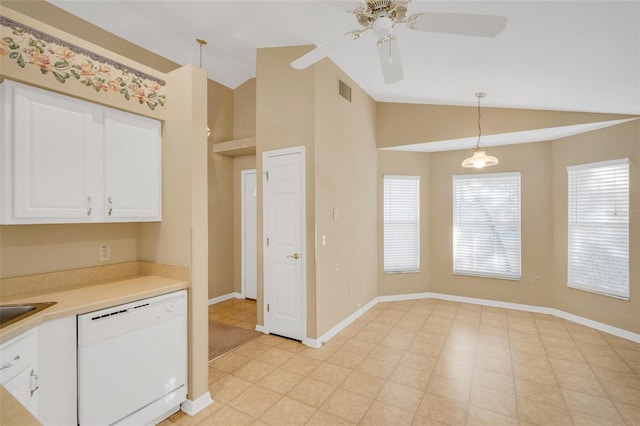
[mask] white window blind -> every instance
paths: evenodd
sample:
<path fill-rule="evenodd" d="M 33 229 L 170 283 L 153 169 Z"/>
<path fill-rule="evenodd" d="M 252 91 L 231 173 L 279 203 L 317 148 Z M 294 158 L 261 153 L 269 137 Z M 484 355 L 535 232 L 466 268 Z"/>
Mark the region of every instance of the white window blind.
<path fill-rule="evenodd" d="M 384 272 L 388 273 L 399 272 L 418 272 L 420 267 L 420 209 L 419 204 L 420 176 L 406 176 L 384 175 L 383 195 L 384 199 L 383 207 L 384 213 Z"/>
<path fill-rule="evenodd" d="M 510 279 L 521 279 L 520 177 L 520 173 L 498 173 L 494 174 L 470 175 L 453 176 L 453 264 L 454 274 Z"/>
<path fill-rule="evenodd" d="M 629 295 L 629 163 L 628 159 L 616 160 L 568 167 L 568 286 L 570 287 L 628 299 Z"/>

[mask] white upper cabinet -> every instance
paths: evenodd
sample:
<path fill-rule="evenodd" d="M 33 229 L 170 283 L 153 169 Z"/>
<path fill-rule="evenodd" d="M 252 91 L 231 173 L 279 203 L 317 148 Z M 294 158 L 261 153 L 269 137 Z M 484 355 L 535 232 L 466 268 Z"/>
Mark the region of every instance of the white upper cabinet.
<path fill-rule="evenodd" d="M 160 125 L 158 121 L 113 110 L 104 112 L 104 180 L 105 214 L 109 219 L 118 220 L 127 220 L 131 218 L 145 218 L 149 220 L 160 220 L 161 189 L 159 183 L 161 179 L 160 144 Z"/>
<path fill-rule="evenodd" d="M 156 120 L 108 108 L 52 92 L 5 80 L 0 86 L 2 127 L 0 157 L 1 170 L 0 177 L 0 224 L 109 222 L 116 221 L 161 221 L 161 140 L 160 123 Z"/>

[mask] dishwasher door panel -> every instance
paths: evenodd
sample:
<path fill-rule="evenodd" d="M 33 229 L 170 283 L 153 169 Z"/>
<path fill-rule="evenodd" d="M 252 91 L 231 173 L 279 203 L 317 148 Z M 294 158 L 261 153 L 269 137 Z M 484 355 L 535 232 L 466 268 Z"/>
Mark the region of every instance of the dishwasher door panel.
<path fill-rule="evenodd" d="M 186 332 L 187 328 L 186 303 L 179 302 L 162 300 L 162 302 L 145 304 L 130 304 L 78 317 L 78 416 L 80 425 L 109 425 L 120 422 L 126 423 L 127 417 L 164 398 L 175 398 L 179 395 L 186 395 L 187 353 Z M 182 387 L 183 392 L 171 393 Z M 109 316 L 113 312 L 120 313 Z"/>

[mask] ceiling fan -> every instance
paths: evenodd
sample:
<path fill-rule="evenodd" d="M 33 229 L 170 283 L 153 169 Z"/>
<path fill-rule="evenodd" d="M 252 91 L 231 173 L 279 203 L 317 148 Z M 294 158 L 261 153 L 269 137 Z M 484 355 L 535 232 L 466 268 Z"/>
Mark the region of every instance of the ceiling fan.
<path fill-rule="evenodd" d="M 319 46 L 291 63 L 292 67 L 298 69 L 303 69 L 319 61 L 338 49 L 359 38 L 361 34 L 369 30 L 378 38 L 377 47 L 385 83 L 389 84 L 397 82 L 403 79 L 403 71 L 396 39 L 393 33 L 393 27 L 405 23 L 409 29 L 423 31 L 487 37 L 494 37 L 506 28 L 507 18 L 502 16 L 452 13 L 418 13 L 407 16 L 407 7 L 411 0 L 363 0 L 361 4 L 352 12 L 362 27 L 348 32 Z"/>

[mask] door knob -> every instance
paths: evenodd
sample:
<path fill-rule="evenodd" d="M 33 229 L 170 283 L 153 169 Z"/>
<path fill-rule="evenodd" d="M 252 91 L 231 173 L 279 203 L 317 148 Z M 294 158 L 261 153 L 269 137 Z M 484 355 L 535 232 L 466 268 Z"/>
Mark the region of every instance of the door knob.
<path fill-rule="evenodd" d="M 299 253 L 295 253 L 292 255 L 288 255 L 287 258 L 292 258 L 296 260 L 299 259 L 300 256 Z"/>

